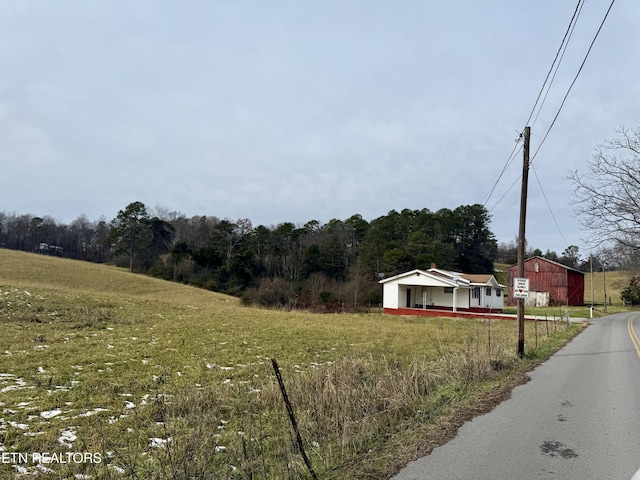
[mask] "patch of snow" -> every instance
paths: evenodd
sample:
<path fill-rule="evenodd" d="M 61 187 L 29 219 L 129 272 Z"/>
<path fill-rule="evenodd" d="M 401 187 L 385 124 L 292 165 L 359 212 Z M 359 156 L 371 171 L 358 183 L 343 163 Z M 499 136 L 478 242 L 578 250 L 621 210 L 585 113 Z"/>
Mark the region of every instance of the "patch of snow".
<path fill-rule="evenodd" d="M 93 410 L 90 410 L 84 413 L 78 415 L 72 418 L 82 418 L 91 416 L 101 412 L 105 412 L 110 410 L 105 408 L 99 407 L 98 407 Z"/>
<path fill-rule="evenodd" d="M 9 421 L 8 424 L 15 428 L 25 430 L 29 428 L 27 424 L 24 424 L 12 421 Z"/>
<path fill-rule="evenodd" d="M 48 474 L 52 474 L 56 472 L 53 469 L 46 467 L 40 463 L 38 463 L 35 467 L 44 473 Z"/>
<path fill-rule="evenodd" d="M 149 447 L 154 448 L 160 448 L 164 447 L 167 443 L 172 441 L 172 437 L 169 437 L 165 439 L 162 438 L 152 437 L 151 436 L 150 441 Z"/>
<path fill-rule="evenodd" d="M 125 473 L 125 469 L 113 464 L 109 464 L 108 467 L 114 470 L 118 473 L 120 474 L 124 474 Z"/>
<path fill-rule="evenodd" d="M 49 419 L 61 414 L 62 412 L 61 410 L 57 409 L 56 410 L 46 411 L 41 412 L 40 415 L 42 418 Z"/>
<path fill-rule="evenodd" d="M 23 475 L 29 475 L 30 473 L 28 469 L 18 464 L 14 465 L 14 466 L 17 472 Z"/>
<path fill-rule="evenodd" d="M 60 438 L 59 436 L 58 441 L 60 444 L 69 448 L 72 448 L 73 444 L 71 443 L 73 442 L 77 439 L 77 435 L 70 429 L 66 430 L 62 430 L 61 433 Z"/>

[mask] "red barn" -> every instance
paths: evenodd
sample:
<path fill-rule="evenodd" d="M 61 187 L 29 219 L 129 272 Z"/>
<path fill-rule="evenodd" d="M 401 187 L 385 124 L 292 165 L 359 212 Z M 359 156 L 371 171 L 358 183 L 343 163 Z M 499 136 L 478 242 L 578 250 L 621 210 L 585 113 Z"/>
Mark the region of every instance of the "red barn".
<path fill-rule="evenodd" d="M 556 262 L 537 256 L 525 260 L 524 265 L 525 273 L 524 277 L 529 279 L 529 286 L 530 296 L 534 292 L 548 293 L 549 305 L 584 305 L 584 273 Z M 513 295 L 513 279 L 518 277 L 518 266 L 514 265 L 509 268 L 509 284 L 508 305 L 515 305 L 517 300 Z"/>

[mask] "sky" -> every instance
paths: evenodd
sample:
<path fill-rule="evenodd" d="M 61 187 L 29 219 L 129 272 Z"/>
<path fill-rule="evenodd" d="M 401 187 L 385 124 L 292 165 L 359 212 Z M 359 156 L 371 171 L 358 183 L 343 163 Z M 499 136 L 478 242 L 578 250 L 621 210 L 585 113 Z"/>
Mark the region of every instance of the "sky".
<path fill-rule="evenodd" d="M 499 242 L 514 242 L 518 232 L 522 154 L 516 141 L 523 130 L 576 7 L 576 1 L 526 0 L 325 0 L 321 1 L 179 0 L 0 0 L 0 211 L 49 216 L 65 224 L 85 214 L 90 220 L 112 219 L 131 202 L 141 201 L 149 208 L 232 219 L 249 218 L 254 226 L 345 219 L 358 213 L 368 222 L 393 210 L 455 208 L 462 205 L 485 204 L 492 218 L 490 227 Z M 573 214 L 571 171 L 586 172 L 596 146 L 615 136 L 619 126 L 637 128 L 640 109 L 640 29 L 640 3 L 633 0 L 616 1 L 554 125 L 548 130 L 609 6 L 608 1 L 586 1 L 539 115 L 530 121 L 532 166 L 529 175 L 526 234 L 529 247 L 560 252 L 574 244 L 586 258 L 588 237 Z"/>

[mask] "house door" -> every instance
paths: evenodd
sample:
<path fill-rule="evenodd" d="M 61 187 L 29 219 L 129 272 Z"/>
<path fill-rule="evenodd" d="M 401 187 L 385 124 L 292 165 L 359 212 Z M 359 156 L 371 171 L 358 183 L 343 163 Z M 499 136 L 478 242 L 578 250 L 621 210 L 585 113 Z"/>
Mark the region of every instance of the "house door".
<path fill-rule="evenodd" d="M 408 288 L 406 292 L 406 304 L 407 308 L 411 308 L 411 289 Z"/>
<path fill-rule="evenodd" d="M 474 287 L 471 291 L 471 299 L 470 306 L 474 307 L 478 307 L 481 306 L 481 291 L 480 287 Z"/>

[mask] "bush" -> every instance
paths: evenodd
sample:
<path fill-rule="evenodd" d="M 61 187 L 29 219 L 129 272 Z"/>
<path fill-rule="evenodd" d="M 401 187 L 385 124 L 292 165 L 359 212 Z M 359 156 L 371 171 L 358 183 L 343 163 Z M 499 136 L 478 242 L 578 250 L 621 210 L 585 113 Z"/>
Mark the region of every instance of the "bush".
<path fill-rule="evenodd" d="M 621 297 L 624 303 L 629 303 L 632 305 L 640 305 L 640 276 L 633 276 L 630 280 L 628 286 L 624 288 L 621 292 Z"/>
<path fill-rule="evenodd" d="M 242 303 L 249 305 L 257 305 L 267 307 L 281 308 L 291 306 L 295 304 L 295 296 L 291 284 L 280 278 L 263 278 L 257 288 L 246 290 L 242 297 Z"/>

